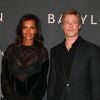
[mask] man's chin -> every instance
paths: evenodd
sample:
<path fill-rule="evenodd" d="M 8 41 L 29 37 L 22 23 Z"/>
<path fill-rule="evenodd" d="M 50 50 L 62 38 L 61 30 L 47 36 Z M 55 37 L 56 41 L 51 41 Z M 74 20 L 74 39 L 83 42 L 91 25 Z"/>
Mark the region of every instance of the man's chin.
<path fill-rule="evenodd" d="M 74 34 L 76 35 L 66 35 L 66 37 L 71 38 L 77 37 L 79 35 Z"/>

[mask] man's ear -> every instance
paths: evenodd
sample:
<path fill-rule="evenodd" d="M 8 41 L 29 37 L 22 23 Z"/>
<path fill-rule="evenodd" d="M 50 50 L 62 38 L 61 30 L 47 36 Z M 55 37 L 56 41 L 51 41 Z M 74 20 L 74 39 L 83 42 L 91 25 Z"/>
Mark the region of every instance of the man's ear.
<path fill-rule="evenodd" d="M 79 29 L 81 29 L 81 23 L 79 26 Z"/>

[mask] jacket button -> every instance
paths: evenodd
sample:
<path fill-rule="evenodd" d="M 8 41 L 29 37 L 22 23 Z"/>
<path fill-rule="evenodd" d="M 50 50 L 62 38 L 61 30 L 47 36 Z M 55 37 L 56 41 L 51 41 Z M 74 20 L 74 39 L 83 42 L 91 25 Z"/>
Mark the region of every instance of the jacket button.
<path fill-rule="evenodd" d="M 66 86 L 69 87 L 69 84 L 67 82 Z"/>

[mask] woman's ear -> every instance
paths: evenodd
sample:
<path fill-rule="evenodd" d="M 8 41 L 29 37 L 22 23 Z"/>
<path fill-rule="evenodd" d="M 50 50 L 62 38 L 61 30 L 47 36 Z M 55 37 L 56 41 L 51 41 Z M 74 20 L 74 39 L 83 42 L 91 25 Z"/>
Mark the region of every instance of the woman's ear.
<path fill-rule="evenodd" d="M 63 29 L 63 25 L 61 24 L 62 29 Z"/>

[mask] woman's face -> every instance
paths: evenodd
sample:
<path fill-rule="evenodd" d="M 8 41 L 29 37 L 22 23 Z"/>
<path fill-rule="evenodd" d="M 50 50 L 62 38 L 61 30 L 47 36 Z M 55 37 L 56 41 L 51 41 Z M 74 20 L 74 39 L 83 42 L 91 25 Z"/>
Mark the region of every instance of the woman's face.
<path fill-rule="evenodd" d="M 30 40 L 34 40 L 35 34 L 37 33 L 36 24 L 35 26 L 35 21 L 31 19 L 29 20 L 24 21 L 22 29 L 22 34 L 24 42 L 25 41 Z"/>

